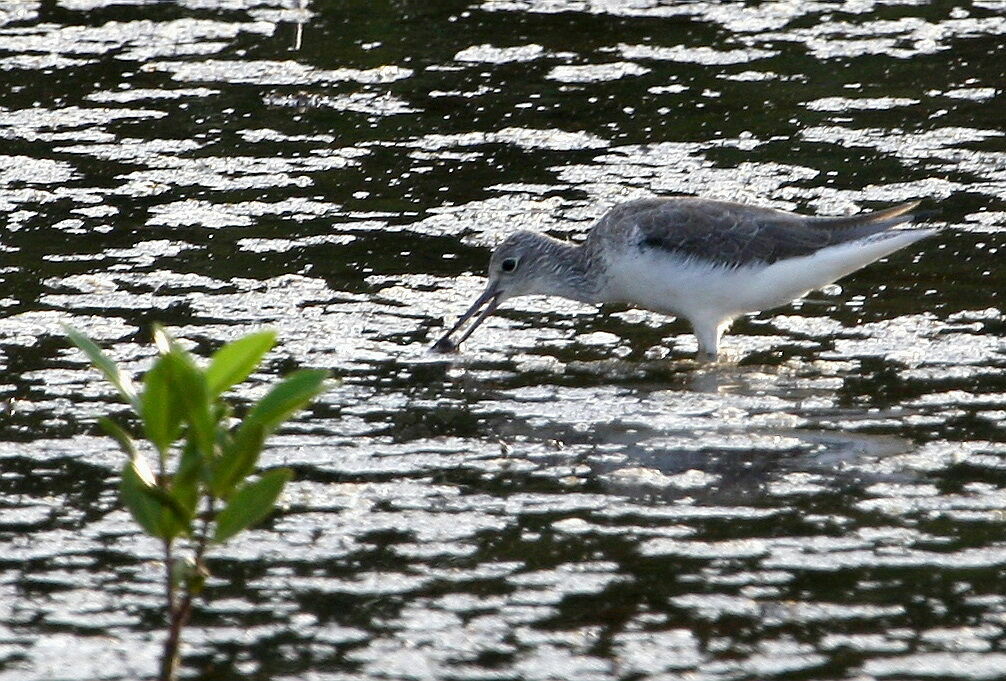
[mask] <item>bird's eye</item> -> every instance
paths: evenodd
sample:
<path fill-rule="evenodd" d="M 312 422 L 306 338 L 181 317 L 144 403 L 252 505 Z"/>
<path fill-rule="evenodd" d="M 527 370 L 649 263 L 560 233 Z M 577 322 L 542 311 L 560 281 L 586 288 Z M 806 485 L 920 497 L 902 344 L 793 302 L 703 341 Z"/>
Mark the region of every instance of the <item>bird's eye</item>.
<path fill-rule="evenodd" d="M 501 263 L 500 267 L 503 272 L 513 272 L 517 267 L 518 262 L 516 258 L 505 258 Z"/>

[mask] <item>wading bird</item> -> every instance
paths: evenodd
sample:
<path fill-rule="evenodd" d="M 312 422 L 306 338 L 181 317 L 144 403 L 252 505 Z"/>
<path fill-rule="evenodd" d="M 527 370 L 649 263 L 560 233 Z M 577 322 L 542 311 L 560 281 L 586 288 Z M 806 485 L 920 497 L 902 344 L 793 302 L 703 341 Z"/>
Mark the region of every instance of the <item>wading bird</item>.
<path fill-rule="evenodd" d="M 452 352 L 506 299 L 527 295 L 555 295 L 587 303 L 623 303 L 688 320 L 697 338 L 701 356 L 716 358 L 722 334 L 738 316 L 783 305 L 938 231 L 933 228 L 893 228 L 916 218 L 917 201 L 874 212 L 842 217 L 807 217 L 785 211 L 709 199 L 681 197 L 636 200 L 615 206 L 594 225 L 580 246 L 528 231 L 516 231 L 494 250 L 490 260 L 487 287 L 455 324 L 432 348 L 440 352 Z M 450 338 L 474 317 L 474 321 L 456 342 Z"/>

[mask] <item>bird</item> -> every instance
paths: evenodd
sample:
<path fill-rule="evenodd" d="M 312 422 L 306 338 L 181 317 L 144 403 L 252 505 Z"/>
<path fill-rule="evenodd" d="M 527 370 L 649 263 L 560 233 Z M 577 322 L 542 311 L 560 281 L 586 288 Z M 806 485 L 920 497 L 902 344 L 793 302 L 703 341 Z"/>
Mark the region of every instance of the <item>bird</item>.
<path fill-rule="evenodd" d="M 491 253 L 485 290 L 431 349 L 440 353 L 456 352 L 463 341 L 507 299 L 529 295 L 550 295 L 592 304 L 621 303 L 688 320 L 697 339 L 700 358 L 715 359 L 719 354 L 722 335 L 737 317 L 784 305 L 939 231 L 931 227 L 891 229 L 919 218 L 919 200 L 877 211 L 838 217 L 806 216 L 782 210 L 722 200 L 681 196 L 632 200 L 613 207 L 592 226 L 582 244 L 567 242 L 524 229 L 511 234 Z M 457 341 L 450 340 L 466 322 L 475 319 Z"/>

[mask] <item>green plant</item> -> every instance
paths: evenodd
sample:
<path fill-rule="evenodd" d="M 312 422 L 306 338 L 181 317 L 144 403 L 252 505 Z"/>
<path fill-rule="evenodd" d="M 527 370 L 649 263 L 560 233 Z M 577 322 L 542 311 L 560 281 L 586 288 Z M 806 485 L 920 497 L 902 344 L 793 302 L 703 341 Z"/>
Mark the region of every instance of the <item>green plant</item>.
<path fill-rule="evenodd" d="M 277 341 L 274 331 L 251 334 L 219 348 L 205 368 L 199 366 L 194 357 L 161 327 L 153 329 L 158 358 L 143 377 L 142 391 L 86 336 L 68 326 L 68 337 L 115 387 L 139 419 L 148 446 L 144 452 L 124 428 L 107 418 L 99 420 L 104 430 L 116 440 L 128 458 L 121 475 L 120 494 L 122 502 L 143 531 L 163 542 L 168 629 L 158 678 L 169 681 L 177 676 L 181 635 L 209 573 L 206 564 L 207 552 L 267 517 L 292 474 L 288 469 L 272 469 L 252 479 L 265 438 L 324 389 L 327 371 L 303 370 L 287 376 L 250 407 L 243 419 L 234 426 L 231 407 L 221 398 L 224 392 L 247 378 Z"/>

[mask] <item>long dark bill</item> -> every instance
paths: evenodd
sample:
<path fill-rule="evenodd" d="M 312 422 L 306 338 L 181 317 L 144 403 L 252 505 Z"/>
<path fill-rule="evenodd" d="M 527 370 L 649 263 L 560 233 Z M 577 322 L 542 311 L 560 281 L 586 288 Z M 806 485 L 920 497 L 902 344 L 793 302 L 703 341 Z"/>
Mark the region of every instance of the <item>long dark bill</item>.
<path fill-rule="evenodd" d="M 496 287 L 486 289 L 473 303 L 468 310 L 464 313 L 450 330 L 445 333 L 443 337 L 434 344 L 432 349 L 441 352 L 448 352 L 456 348 L 471 335 L 474 330 L 489 316 L 495 311 L 499 304 L 500 291 Z M 450 342 L 450 337 L 455 333 L 471 318 L 476 315 L 483 306 L 485 307 L 472 324 L 455 343 Z"/>

